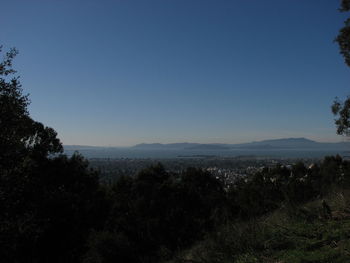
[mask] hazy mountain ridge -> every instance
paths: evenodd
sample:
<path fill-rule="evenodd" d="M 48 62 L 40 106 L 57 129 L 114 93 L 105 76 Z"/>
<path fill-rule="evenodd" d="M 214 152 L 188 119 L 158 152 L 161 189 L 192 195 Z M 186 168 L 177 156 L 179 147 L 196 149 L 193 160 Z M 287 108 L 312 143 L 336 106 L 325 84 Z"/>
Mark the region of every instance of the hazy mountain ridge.
<path fill-rule="evenodd" d="M 149 144 L 145 143 L 135 145 L 131 148 L 138 149 L 151 149 L 153 150 L 162 149 L 201 150 L 215 150 L 246 149 L 257 150 L 262 149 L 266 150 L 273 149 L 342 149 L 346 150 L 350 148 L 350 143 L 348 142 L 327 143 L 319 142 L 304 138 L 285 138 L 281 139 L 277 139 L 258 141 L 254 141 L 249 143 L 233 144 L 218 144 L 214 143 L 210 144 L 188 143 L 175 143 L 169 144 L 153 143 Z"/>
<path fill-rule="evenodd" d="M 250 155 L 283 157 L 319 157 L 338 154 L 345 156 L 350 155 L 350 142 L 326 143 L 318 142 L 304 138 L 287 138 L 281 139 L 257 141 L 248 143 L 234 144 L 224 144 L 214 143 L 210 144 L 190 143 L 189 142 L 165 144 L 157 143 L 144 143 L 129 147 L 114 147 L 92 146 L 70 145 L 64 145 L 65 154 L 72 155 L 75 151 L 88 158 L 175 158 L 181 156 L 191 156 L 204 155 L 227 156 Z"/>
<path fill-rule="evenodd" d="M 217 150 L 230 149 L 230 145 L 228 144 L 214 144 L 216 143 L 210 144 L 190 143 L 184 142 L 186 143 L 174 143 L 168 144 L 152 143 L 150 144 L 144 143 L 133 146 L 130 148 L 137 149 L 158 150 L 163 149 L 172 150 L 170 149 L 185 150 L 211 150 L 209 149 Z"/>

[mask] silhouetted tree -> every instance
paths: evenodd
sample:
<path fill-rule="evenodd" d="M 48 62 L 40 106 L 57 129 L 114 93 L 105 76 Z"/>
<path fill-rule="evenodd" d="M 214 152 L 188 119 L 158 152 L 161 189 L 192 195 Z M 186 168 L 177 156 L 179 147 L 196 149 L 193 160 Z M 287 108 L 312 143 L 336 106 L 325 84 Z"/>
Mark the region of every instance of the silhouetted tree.
<path fill-rule="evenodd" d="M 85 252 L 87 238 L 91 228 L 99 229 L 103 226 L 108 204 L 105 199 L 105 193 L 99 185 L 97 174 L 89 169 L 86 161 L 80 155 L 74 155 L 70 158 L 64 155 L 56 155 L 62 152 L 62 146 L 55 131 L 34 120 L 30 117 L 27 109 L 29 102 L 28 96 L 23 94 L 18 77 L 9 78 L 15 72 L 12 68 L 12 60 L 18 52 L 14 49 L 10 49 L 0 64 L 0 209 L 0 257 L 2 262 L 12 262 L 16 263 L 25 262 L 78 262 Z"/>
<path fill-rule="evenodd" d="M 341 101 L 337 97 L 332 106 L 332 113 L 336 116 L 335 123 L 337 127 L 337 133 L 341 135 L 345 135 L 350 136 L 350 96 L 345 101 Z M 344 58 L 346 64 L 350 67 L 350 17 L 345 20 L 345 27 L 341 28 L 336 40 L 339 44 L 340 52 Z M 350 0 L 342 0 L 341 7 L 341 12 L 350 12 Z"/>
<path fill-rule="evenodd" d="M 349 67 L 350 65 L 350 17 L 345 20 L 344 24 L 345 24 L 343 28 L 341 28 L 336 40 L 339 44 L 340 52 L 344 58 L 345 62 Z M 349 12 L 350 10 L 350 0 L 342 0 L 340 11 L 345 12 Z"/>
<path fill-rule="evenodd" d="M 9 77 L 17 72 L 12 67 L 12 60 L 18 53 L 17 49 L 12 49 L 5 54 L 4 58 L 0 64 L 0 150 L 0 168 L 2 171 L 13 168 L 26 157 L 29 155 L 38 158 L 45 157 L 49 154 L 62 152 L 62 146 L 58 138 L 56 138 L 57 134 L 52 128 L 46 127 L 42 124 L 33 120 L 29 115 L 27 108 L 29 103 L 28 95 L 22 93 L 21 85 L 18 77 Z M 0 45 L 0 53 L 2 48 Z"/>
<path fill-rule="evenodd" d="M 349 136 L 350 134 L 350 97 L 349 97 L 343 102 L 338 99 L 335 100 L 332 106 L 332 110 L 333 114 L 338 118 L 335 119 L 335 123 L 337 128 L 337 134 Z"/>

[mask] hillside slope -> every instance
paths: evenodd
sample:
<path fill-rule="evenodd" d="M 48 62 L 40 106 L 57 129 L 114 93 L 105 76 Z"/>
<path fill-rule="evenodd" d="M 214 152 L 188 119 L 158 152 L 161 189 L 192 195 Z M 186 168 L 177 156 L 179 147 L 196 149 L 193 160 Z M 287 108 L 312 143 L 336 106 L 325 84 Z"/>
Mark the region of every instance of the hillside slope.
<path fill-rule="evenodd" d="M 171 263 L 189 262 L 204 263 L 208 262 L 225 263 L 231 262 L 244 263 L 264 262 L 269 263 L 345 263 L 350 262 L 350 191 L 344 190 L 333 192 L 326 200 L 316 200 L 305 205 L 291 209 L 283 208 L 267 216 L 247 222 L 230 222 L 203 241 L 199 243 L 191 249 L 180 253 Z M 327 205 L 331 210 L 326 209 Z"/>

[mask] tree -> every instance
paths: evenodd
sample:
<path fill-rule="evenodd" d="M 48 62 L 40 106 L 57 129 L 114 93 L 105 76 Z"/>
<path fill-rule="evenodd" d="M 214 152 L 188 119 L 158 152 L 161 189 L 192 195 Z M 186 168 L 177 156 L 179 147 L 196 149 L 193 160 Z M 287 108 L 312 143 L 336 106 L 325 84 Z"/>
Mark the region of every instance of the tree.
<path fill-rule="evenodd" d="M 350 96 L 344 101 L 340 101 L 337 97 L 332 106 L 332 113 L 336 116 L 335 123 L 337 127 L 337 134 L 342 135 L 350 136 Z M 336 40 L 338 43 L 340 50 L 340 52 L 344 58 L 346 64 L 350 67 L 350 17 L 345 20 L 345 27 L 341 28 Z M 342 0 L 340 11 L 345 12 L 350 12 L 350 0 Z"/>
<path fill-rule="evenodd" d="M 336 39 L 336 42 L 338 42 L 340 50 L 340 52 L 344 58 L 347 65 L 350 66 L 350 17 L 344 21 L 345 25 L 343 28 L 341 28 L 339 33 Z M 349 12 L 350 10 L 350 0 L 342 0 L 340 11 L 345 12 Z"/>
<path fill-rule="evenodd" d="M 350 95 L 344 102 L 340 101 L 337 97 L 332 106 L 332 110 L 333 114 L 338 118 L 335 119 L 335 123 L 337 128 L 337 134 L 349 136 L 350 134 Z"/>
<path fill-rule="evenodd" d="M 86 249 L 86 244 L 89 233 L 92 228 L 97 230 L 102 227 L 108 209 L 104 190 L 100 187 L 98 175 L 89 169 L 87 161 L 77 153 L 69 158 L 61 153 L 63 149 L 55 131 L 30 117 L 28 110 L 29 100 L 28 95 L 24 95 L 18 77 L 11 77 L 16 71 L 12 69 L 12 60 L 18 53 L 16 49 L 11 49 L 0 63 L 0 226 L 0 257 L 2 262 L 16 263 L 27 262 L 79 262 Z"/>
<path fill-rule="evenodd" d="M 42 123 L 34 121 L 29 115 L 27 108 L 29 104 L 28 95 L 24 95 L 19 81 L 19 77 L 9 77 L 17 72 L 12 69 L 12 60 L 19 52 L 14 48 L 5 54 L 4 58 L 0 64 L 0 147 L 1 151 L 0 156 L 0 168 L 2 171 L 14 168 L 24 157 L 29 155 L 38 157 L 45 157 L 49 154 L 58 153 L 62 152 L 62 145 L 57 137 L 57 133 L 51 128 L 45 127 Z M 0 46 L 0 54 L 2 50 L 2 46 Z"/>

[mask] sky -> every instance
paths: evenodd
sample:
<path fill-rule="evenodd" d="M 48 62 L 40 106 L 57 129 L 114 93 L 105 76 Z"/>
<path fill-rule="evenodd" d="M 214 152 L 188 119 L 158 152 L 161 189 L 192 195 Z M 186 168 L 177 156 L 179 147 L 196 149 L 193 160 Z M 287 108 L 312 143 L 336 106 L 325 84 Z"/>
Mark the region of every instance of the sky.
<path fill-rule="evenodd" d="M 34 119 L 54 128 L 64 144 L 112 146 L 127 146 L 145 142 L 173 143 L 178 142 L 223 143 L 236 143 L 278 138 L 304 137 L 318 141 L 343 141 L 343 137 L 336 135 L 336 130 L 330 108 L 335 97 L 344 98 L 349 95 L 350 68 L 346 67 L 334 40 L 347 15 L 338 11 L 340 1 L 334 0 L 169 0 L 79 0 L 21 0 L 1 0 L 0 33 L 0 43 L 5 51 L 14 46 L 20 51 L 13 64 L 18 73 L 24 92 L 30 94 L 31 103 L 29 107 L 30 114 Z"/>

